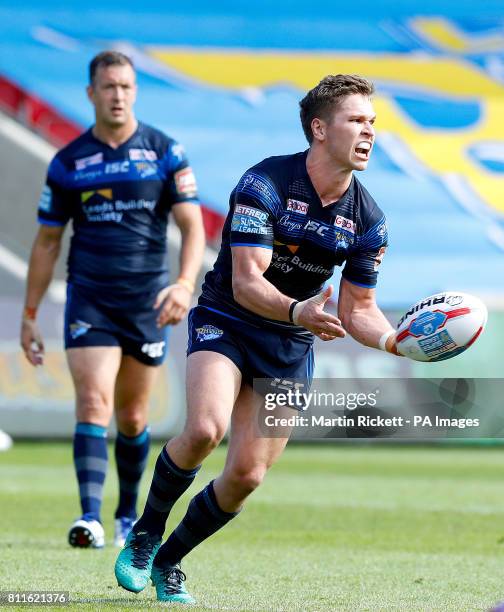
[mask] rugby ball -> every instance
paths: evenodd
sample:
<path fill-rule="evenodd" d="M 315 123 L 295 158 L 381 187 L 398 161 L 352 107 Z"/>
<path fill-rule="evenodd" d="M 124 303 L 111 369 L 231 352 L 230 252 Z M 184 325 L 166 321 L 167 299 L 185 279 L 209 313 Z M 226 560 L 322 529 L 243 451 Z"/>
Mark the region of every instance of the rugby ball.
<path fill-rule="evenodd" d="M 459 292 L 443 292 L 428 297 L 414 304 L 400 319 L 397 325 L 396 339 L 398 352 L 413 360 L 425 362 L 435 362 L 451 358 L 463 352 L 472 345 L 483 331 L 487 320 L 488 313 L 485 304 L 479 299 L 471 295 Z"/>

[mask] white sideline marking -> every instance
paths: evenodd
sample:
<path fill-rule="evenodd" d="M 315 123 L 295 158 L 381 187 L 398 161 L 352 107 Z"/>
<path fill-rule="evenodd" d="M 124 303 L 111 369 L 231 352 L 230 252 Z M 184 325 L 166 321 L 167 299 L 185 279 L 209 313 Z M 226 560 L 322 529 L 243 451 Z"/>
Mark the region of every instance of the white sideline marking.
<path fill-rule="evenodd" d="M 48 165 L 58 149 L 0 111 L 0 133 L 16 144 L 20 146 L 37 158 Z M 19 280 L 24 282 L 27 275 L 28 263 L 6 247 L 0 244 L 0 266 Z M 53 280 L 48 290 L 48 294 L 51 300 L 58 304 L 64 303 L 66 298 L 66 281 Z M 178 249 L 180 245 L 180 232 L 173 222 L 168 225 L 168 243 L 170 247 Z M 217 252 L 206 246 L 203 258 L 203 268 L 207 270 L 213 267 Z"/>

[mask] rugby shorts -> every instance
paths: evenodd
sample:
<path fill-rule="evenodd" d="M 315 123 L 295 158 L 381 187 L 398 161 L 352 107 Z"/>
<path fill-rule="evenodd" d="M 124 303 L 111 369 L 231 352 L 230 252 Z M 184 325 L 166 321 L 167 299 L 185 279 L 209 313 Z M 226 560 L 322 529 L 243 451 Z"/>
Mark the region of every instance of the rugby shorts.
<path fill-rule="evenodd" d="M 166 357 L 168 345 L 168 330 L 166 326 L 159 329 L 155 323 L 159 310 L 152 307 L 158 291 L 125 296 L 121 300 L 115 295 L 102 294 L 79 285 L 68 283 L 64 323 L 65 349 L 101 346 L 120 346 L 124 355 L 130 355 L 142 363 L 153 366 L 160 365 Z"/>
<path fill-rule="evenodd" d="M 313 376 L 314 361 L 312 343 L 297 338 L 270 328 L 263 327 L 247 322 L 225 313 L 215 311 L 203 306 L 197 306 L 190 311 L 188 319 L 188 355 L 200 351 L 211 351 L 225 355 L 234 363 L 241 372 L 243 381 L 252 386 L 255 379 L 301 380 L 309 389 Z"/>

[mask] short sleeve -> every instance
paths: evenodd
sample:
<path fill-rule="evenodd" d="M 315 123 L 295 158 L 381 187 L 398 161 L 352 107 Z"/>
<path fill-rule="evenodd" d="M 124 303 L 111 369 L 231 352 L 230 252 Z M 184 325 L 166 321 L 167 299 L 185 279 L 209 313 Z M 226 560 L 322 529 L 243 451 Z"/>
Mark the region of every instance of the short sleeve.
<path fill-rule="evenodd" d="M 388 237 L 386 221 L 385 217 L 382 217 L 379 222 L 370 228 L 360 239 L 357 244 L 355 249 L 350 253 L 345 266 L 342 272 L 342 276 L 347 280 L 357 285 L 369 288 L 373 288 L 377 285 L 378 269 L 383 259 L 388 243 Z"/>
<path fill-rule="evenodd" d="M 46 181 L 39 200 L 38 207 L 38 220 L 40 224 L 55 226 L 64 226 L 69 220 L 71 216 L 71 200 L 70 195 L 66 187 L 66 170 L 62 162 L 56 156 L 51 162 L 49 166 Z"/>
<path fill-rule="evenodd" d="M 273 230 L 273 222 L 280 207 L 280 199 L 277 190 L 271 180 L 264 174 L 250 169 L 242 177 L 232 195 L 233 215 L 231 221 L 231 228 L 230 243 L 231 247 L 240 246 L 255 246 L 269 248 L 273 248 L 274 235 Z"/>
<path fill-rule="evenodd" d="M 172 204 L 187 202 L 198 204 L 199 202 L 197 187 L 195 176 L 188 160 L 183 146 L 172 139 L 161 162 L 165 173 L 168 193 Z"/>

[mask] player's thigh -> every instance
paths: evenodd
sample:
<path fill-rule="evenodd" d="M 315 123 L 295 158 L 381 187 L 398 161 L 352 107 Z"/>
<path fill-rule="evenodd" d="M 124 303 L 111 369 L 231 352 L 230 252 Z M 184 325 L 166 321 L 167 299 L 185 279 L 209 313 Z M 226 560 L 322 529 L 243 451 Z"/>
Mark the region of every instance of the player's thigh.
<path fill-rule="evenodd" d="M 187 411 L 185 431 L 195 432 L 207 428 L 215 428 L 215 435 L 220 438 L 226 431 L 232 411 L 240 389 L 241 381 L 241 373 L 233 361 L 225 355 L 211 351 L 199 351 L 189 355 L 187 362 L 186 383 Z"/>
<path fill-rule="evenodd" d="M 123 355 L 116 379 L 115 392 L 115 408 L 117 423 L 120 431 L 128 435 L 135 435 L 141 432 L 146 425 L 151 393 L 159 374 L 160 366 L 146 365 L 130 355 Z"/>
<path fill-rule="evenodd" d="M 274 437 L 266 437 L 260 425 L 260 419 L 264 417 L 263 408 L 264 400 L 262 396 L 254 392 L 250 385 L 243 385 L 234 407 L 231 422 L 231 428 L 224 474 L 228 474 L 235 478 L 244 477 L 259 484 L 265 473 L 281 455 L 289 439 L 290 429 L 283 429 L 282 434 Z"/>
<path fill-rule="evenodd" d="M 90 346 L 79 348 L 68 348 L 66 352 L 67 360 L 75 389 L 77 420 L 83 422 L 90 422 L 107 426 L 113 410 L 115 381 L 121 362 L 121 349 L 116 346 Z"/>

